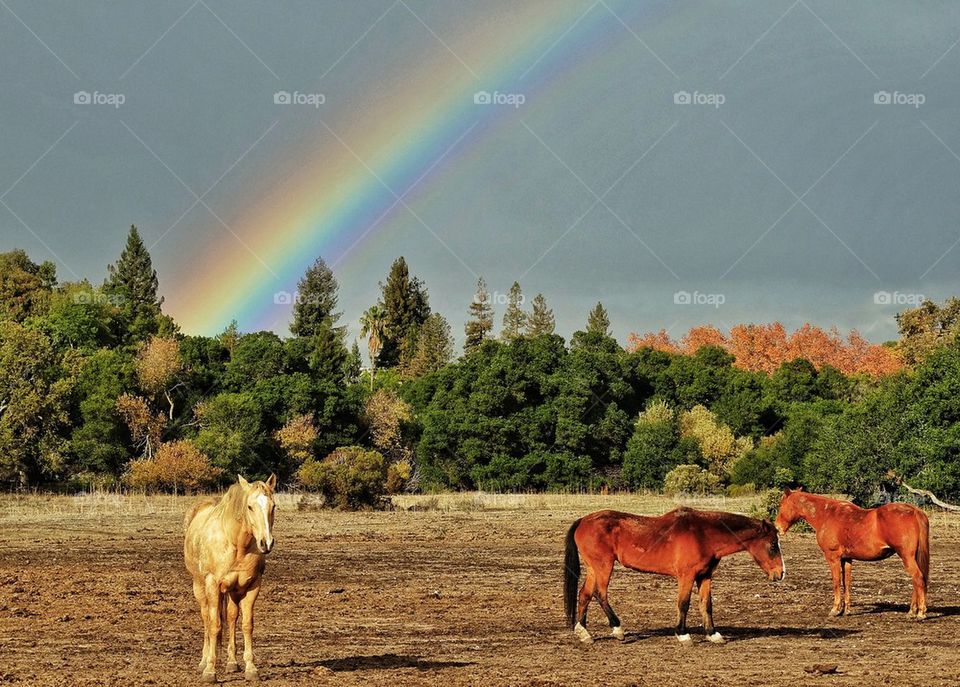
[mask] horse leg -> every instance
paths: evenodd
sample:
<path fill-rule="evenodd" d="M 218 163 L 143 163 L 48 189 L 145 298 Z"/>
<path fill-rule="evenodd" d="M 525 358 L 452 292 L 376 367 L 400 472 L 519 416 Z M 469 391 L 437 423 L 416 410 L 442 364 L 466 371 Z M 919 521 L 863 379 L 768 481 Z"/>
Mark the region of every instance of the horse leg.
<path fill-rule="evenodd" d="M 227 597 L 226 617 L 227 623 L 226 631 L 227 635 L 227 662 L 225 666 L 225 672 L 230 673 L 237 672 L 239 669 L 237 664 L 236 651 L 236 628 L 239 611 L 239 597 L 235 592 L 231 592 L 226 595 Z"/>
<path fill-rule="evenodd" d="M 705 633 L 710 642 L 720 644 L 726 642 L 721 634 L 716 631 L 713 620 L 712 591 L 712 577 L 705 577 L 699 581 L 699 606 L 703 621 Z"/>
<path fill-rule="evenodd" d="M 624 634 L 620 620 L 610 605 L 608 599 L 608 588 L 613 566 L 612 559 L 609 564 L 597 570 L 596 581 L 596 590 L 598 601 L 605 612 L 612 630 L 612 636 L 621 641 L 624 639 Z"/>
<path fill-rule="evenodd" d="M 852 575 L 852 559 L 847 558 L 841 560 L 843 572 L 844 602 L 845 613 L 849 614 L 851 610 L 851 597 Z"/>
<path fill-rule="evenodd" d="M 909 552 L 898 552 L 907 572 L 912 577 L 913 591 L 909 616 L 922 620 L 926 618 L 925 582 L 923 574 L 915 559 L 915 555 L 910 555 Z"/>
<path fill-rule="evenodd" d="M 202 674 L 203 682 L 216 682 L 216 666 L 220 645 L 221 621 L 220 611 L 221 595 L 218 582 L 211 576 L 207 576 L 205 583 L 205 588 L 207 612 L 207 662 Z"/>
<path fill-rule="evenodd" d="M 678 577 L 678 612 L 676 630 L 676 636 L 683 646 L 689 646 L 694 643 L 687 631 L 686 624 L 686 619 L 689 608 L 694 581 L 693 576 L 689 577 Z"/>
<path fill-rule="evenodd" d="M 245 680 L 250 681 L 257 681 L 259 677 L 254 661 L 253 642 L 253 613 L 255 601 L 259 592 L 259 581 L 257 581 L 238 602 L 242 616 L 242 628 L 244 639 L 244 648 Z"/>
<path fill-rule="evenodd" d="M 842 572 L 840 558 L 828 559 L 833 581 L 834 597 L 834 601 L 833 606 L 830 612 L 830 616 L 839 616 L 843 615 L 842 594 Z"/>
<path fill-rule="evenodd" d="M 204 639 L 201 659 L 198 665 L 198 669 L 202 672 L 206 666 L 209 647 L 208 642 L 209 638 L 208 633 L 208 612 L 206 604 L 206 593 L 203 583 L 194 578 L 193 585 L 193 589 L 195 597 L 200 607 L 200 613 L 204 629 Z"/>
<path fill-rule="evenodd" d="M 594 566 L 588 564 L 584 583 L 580 590 L 578 600 L 578 622 L 574 628 L 574 632 L 581 642 L 591 644 L 593 640 L 586 628 L 588 606 L 596 590 L 596 576 L 594 570 Z"/>

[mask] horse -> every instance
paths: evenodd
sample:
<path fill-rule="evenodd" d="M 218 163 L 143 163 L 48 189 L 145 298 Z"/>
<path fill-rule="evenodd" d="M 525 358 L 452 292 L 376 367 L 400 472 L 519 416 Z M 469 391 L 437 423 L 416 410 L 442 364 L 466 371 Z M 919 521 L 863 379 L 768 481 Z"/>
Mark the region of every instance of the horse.
<path fill-rule="evenodd" d="M 606 614 L 614 637 L 622 641 L 625 637 L 620 620 L 609 604 L 608 586 L 615 561 L 632 570 L 676 577 L 678 586 L 676 636 L 683 646 L 693 643 L 685 625 L 694 583 L 699 587 L 699 604 L 707 639 L 719 645 L 725 641 L 714 625 L 711 589 L 713 575 L 722 557 L 746 550 L 773 582 L 785 578 L 785 567 L 776 530 L 772 523 L 736 514 L 698 510 L 682 507 L 657 517 L 648 517 L 609 510 L 598 511 L 573 522 L 566 535 L 564 590 L 564 605 L 569 626 L 580 641 L 590 644 L 593 640 L 586 628 L 588 605 L 595 595 Z M 577 591 L 581 569 L 581 556 L 587 567 L 585 582 Z"/>
<path fill-rule="evenodd" d="M 199 604 L 204 627 L 203 651 L 199 666 L 204 682 L 215 682 L 222 621 L 226 618 L 228 639 L 226 673 L 239 670 L 236 655 L 236 627 L 238 615 L 242 613 L 245 677 L 249 681 L 256 681 L 258 677 L 252 645 L 253 611 L 265 565 L 265 556 L 273 549 L 274 491 L 277 476 L 273 475 L 266 481 L 249 482 L 239 475 L 237 480 L 221 498 L 212 497 L 199 501 L 185 515 L 184 562 L 193 579 L 193 593 Z"/>
<path fill-rule="evenodd" d="M 925 513 L 917 507 L 903 503 L 892 503 L 870 509 L 863 509 L 852 503 L 788 488 L 784 493 L 775 523 L 779 532 L 784 533 L 798 520 L 803 519 L 816 531 L 816 539 L 831 569 L 834 591 L 834 603 L 829 615 L 840 616 L 849 612 L 851 605 L 852 560 L 872 561 L 883 560 L 895 554 L 899 555 L 907 572 L 912 577 L 913 587 L 909 616 L 921 620 L 926 617 L 926 593 L 929 580 L 929 522 Z"/>

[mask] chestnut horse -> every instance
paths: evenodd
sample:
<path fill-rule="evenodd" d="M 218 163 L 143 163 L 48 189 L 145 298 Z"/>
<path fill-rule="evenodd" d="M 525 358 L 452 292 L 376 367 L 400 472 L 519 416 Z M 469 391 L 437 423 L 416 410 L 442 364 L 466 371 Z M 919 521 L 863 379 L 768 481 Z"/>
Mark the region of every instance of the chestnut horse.
<path fill-rule="evenodd" d="M 564 590 L 565 610 L 569 625 L 580 640 L 586 643 L 593 641 L 586 628 L 587 608 L 595 595 L 609 620 L 613 637 L 623 640 L 624 636 L 620 621 L 608 602 L 608 586 L 615 561 L 630 569 L 675 577 L 678 583 L 676 636 L 683 645 L 693 643 L 686 629 L 686 619 L 694 583 L 699 587 L 700 608 L 707 637 L 712 643 L 724 643 L 723 636 L 714 628 L 711 589 L 713 574 L 722 557 L 746 550 L 773 581 L 784 579 L 785 571 L 777 532 L 772 523 L 730 513 L 702 511 L 681 507 L 658 517 L 647 517 L 608 510 L 598 511 L 574 522 L 566 535 Z M 584 583 L 577 592 L 582 558 L 588 568 Z"/>
<path fill-rule="evenodd" d="M 245 678 L 251 681 L 259 679 L 252 648 L 253 610 L 265 564 L 265 555 L 271 551 L 274 543 L 272 532 L 274 513 L 273 494 L 277 476 L 271 475 L 267 481 L 248 482 L 242 477 L 220 498 L 213 497 L 202 500 L 193 506 L 185 516 L 184 560 L 187 569 L 193 577 L 193 588 L 204 624 L 204 640 L 202 657 L 199 666 L 204 681 L 215 682 L 223 615 L 226 619 L 228 642 L 226 672 L 238 671 L 236 653 L 236 626 L 238 614 L 242 613 L 244 648 Z"/>
<path fill-rule="evenodd" d="M 902 560 L 905 568 L 912 578 L 913 590 L 909 615 L 921 620 L 926 617 L 926 593 L 929 576 L 929 523 L 926 514 L 917 507 L 903 503 L 892 503 L 870 509 L 863 509 L 850 502 L 838 500 L 798 490 L 785 489 L 776 522 L 777 530 L 784 534 L 797 520 L 804 519 L 816 532 L 816 539 L 831 569 L 834 591 L 834 603 L 830 614 L 836 617 L 850 611 L 851 602 L 852 560 L 872 561 L 883 560 L 897 553 Z"/>

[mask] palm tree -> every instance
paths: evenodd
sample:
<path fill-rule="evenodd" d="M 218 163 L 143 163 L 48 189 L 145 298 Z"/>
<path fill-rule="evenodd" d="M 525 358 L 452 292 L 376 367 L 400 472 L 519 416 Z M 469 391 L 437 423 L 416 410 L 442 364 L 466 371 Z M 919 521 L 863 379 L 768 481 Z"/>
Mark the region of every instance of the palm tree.
<path fill-rule="evenodd" d="M 371 391 L 373 386 L 377 358 L 382 348 L 383 342 L 387 327 L 387 315 L 385 309 L 378 305 L 374 305 L 364 312 L 360 320 L 361 329 L 360 333 L 362 337 L 368 337 L 368 352 L 371 363 Z"/>

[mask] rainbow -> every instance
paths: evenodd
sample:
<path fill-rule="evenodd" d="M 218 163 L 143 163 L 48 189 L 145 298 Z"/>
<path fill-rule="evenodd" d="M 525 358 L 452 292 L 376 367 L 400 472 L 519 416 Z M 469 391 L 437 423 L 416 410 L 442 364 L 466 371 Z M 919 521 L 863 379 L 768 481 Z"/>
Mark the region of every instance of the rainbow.
<path fill-rule="evenodd" d="M 318 254 L 335 263 L 385 225 L 392 212 L 406 211 L 396 198 L 412 187 L 419 189 L 482 141 L 485 135 L 502 119 L 517 116 L 513 106 L 479 107 L 473 103 L 476 91 L 523 93 L 527 103 L 565 77 L 578 62 L 610 48 L 613 41 L 635 40 L 604 4 L 572 7 L 550 0 L 542 5 L 521 2 L 509 17 L 491 16 L 448 44 L 455 53 L 466 57 L 476 76 L 447 50 L 436 50 L 432 61 L 410 70 L 410 79 L 377 101 L 390 104 L 389 112 L 378 106 L 351 108 L 351 119 L 326 120 L 317 128 L 318 141 L 298 142 L 299 154 L 283 151 L 280 173 L 257 188 L 244 190 L 239 208 L 223 220 L 239 240 L 230 239 L 222 226 L 213 227 L 219 238 L 167 295 L 167 305 L 186 333 L 216 334 L 235 318 L 245 332 L 279 327 L 275 293 L 294 291 L 297 280 Z M 607 7 L 626 19 L 626 0 L 607 0 Z M 428 100 L 423 94 L 444 94 Z M 416 200 L 405 196 L 403 201 L 412 205 Z M 400 4 L 390 11 L 406 12 Z"/>

